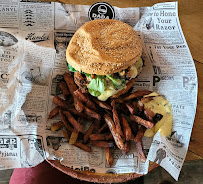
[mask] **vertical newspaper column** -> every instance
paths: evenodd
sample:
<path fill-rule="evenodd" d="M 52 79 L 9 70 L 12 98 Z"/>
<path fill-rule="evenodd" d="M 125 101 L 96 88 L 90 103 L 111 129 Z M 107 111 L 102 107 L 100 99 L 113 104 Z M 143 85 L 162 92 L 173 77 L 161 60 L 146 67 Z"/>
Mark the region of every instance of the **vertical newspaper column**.
<path fill-rule="evenodd" d="M 24 47 L 23 56 L 18 76 L 18 95 L 16 111 L 16 115 L 14 121 L 14 133 L 18 135 L 20 151 L 20 167 L 32 167 L 43 161 L 46 157 L 46 143 L 45 132 L 48 101 L 48 95 L 50 79 L 50 73 L 51 73 L 55 56 L 55 51 L 53 47 L 54 3 L 46 2 L 40 2 L 34 1 L 26 2 L 22 0 L 19 4 L 19 10 L 21 37 L 23 40 Z"/>
<path fill-rule="evenodd" d="M 16 78 L 18 74 L 23 52 L 23 45 L 22 41 L 20 37 L 19 24 L 19 2 L 14 0 L 15 1 L 7 0 L 9 1 L 0 0 L 0 64 L 0 125 L 0 169 L 6 169 L 14 167 L 19 167 L 19 159 L 20 155 L 19 148 L 19 140 L 12 131 L 13 131 L 17 94 L 17 82 Z"/>
<path fill-rule="evenodd" d="M 141 20 L 137 29 L 141 31 L 141 37 L 144 44 L 144 51 L 148 58 L 151 62 L 153 67 L 153 74 L 152 78 L 153 82 L 153 91 L 156 91 L 166 96 L 166 98 L 170 101 L 173 113 L 173 124 L 157 124 L 154 131 L 155 134 L 149 154 L 149 160 L 156 162 L 165 169 L 177 180 L 188 149 L 189 140 L 191 133 L 196 109 L 197 91 L 197 79 L 196 72 L 193 60 L 182 32 L 178 17 L 178 5 L 175 1 L 171 3 L 163 3 L 157 4 L 150 8 L 150 10 L 142 16 Z"/>

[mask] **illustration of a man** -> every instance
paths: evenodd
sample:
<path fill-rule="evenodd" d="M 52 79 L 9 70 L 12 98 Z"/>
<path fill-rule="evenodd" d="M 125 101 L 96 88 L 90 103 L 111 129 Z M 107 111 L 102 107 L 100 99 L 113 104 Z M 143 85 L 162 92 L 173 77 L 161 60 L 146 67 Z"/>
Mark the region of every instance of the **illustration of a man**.
<path fill-rule="evenodd" d="M 23 150 L 22 153 L 22 167 L 29 167 L 33 166 L 38 162 L 42 162 L 44 160 L 42 156 L 37 149 L 35 145 L 37 140 L 32 137 L 30 138 L 28 138 L 28 147 Z"/>
<path fill-rule="evenodd" d="M 159 166 L 162 161 L 166 156 L 166 152 L 163 148 L 159 148 L 156 153 L 156 157 L 154 161 L 156 163 L 158 160 L 158 165 L 159 163 Z"/>

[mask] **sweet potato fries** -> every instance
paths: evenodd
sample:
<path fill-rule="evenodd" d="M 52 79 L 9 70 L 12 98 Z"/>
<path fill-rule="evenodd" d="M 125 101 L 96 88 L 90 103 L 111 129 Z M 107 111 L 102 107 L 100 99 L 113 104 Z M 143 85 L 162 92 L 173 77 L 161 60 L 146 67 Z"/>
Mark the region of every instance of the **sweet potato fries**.
<path fill-rule="evenodd" d="M 52 119 L 59 115 L 61 120 L 55 123 L 50 127 L 53 132 L 63 129 L 63 134 L 69 143 L 87 152 L 92 152 L 91 146 L 96 146 L 104 148 L 108 166 L 112 166 L 114 161 L 111 148 L 116 146 L 121 150 L 123 154 L 127 154 L 130 150 L 133 141 L 134 141 L 141 161 L 146 161 L 146 157 L 143 151 L 142 139 L 147 128 L 152 128 L 154 125 L 153 119 L 155 115 L 150 110 L 145 108 L 142 102 L 143 96 L 151 93 L 151 91 L 144 90 L 142 91 L 137 91 L 133 93 L 129 93 L 123 97 L 123 90 L 112 98 L 105 102 L 100 101 L 86 93 L 83 93 L 74 82 L 73 77 L 70 73 L 65 73 L 62 80 L 59 85 L 64 96 L 55 96 L 53 99 L 53 103 L 57 106 L 48 114 L 48 119 Z M 131 81 L 127 86 L 126 92 L 132 87 L 133 81 Z M 84 129 L 84 122 L 89 121 L 89 128 Z"/>

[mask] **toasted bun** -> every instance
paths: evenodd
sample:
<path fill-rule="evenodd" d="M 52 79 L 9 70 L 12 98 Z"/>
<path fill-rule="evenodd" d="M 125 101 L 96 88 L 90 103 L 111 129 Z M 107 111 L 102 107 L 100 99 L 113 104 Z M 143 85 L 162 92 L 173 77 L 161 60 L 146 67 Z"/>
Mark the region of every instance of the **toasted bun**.
<path fill-rule="evenodd" d="M 91 21 L 86 23 L 78 29 L 72 38 L 67 49 L 66 55 L 67 61 L 72 67 L 79 71 L 91 74 L 103 75 L 110 74 L 117 72 L 128 67 L 137 61 L 141 56 L 142 51 L 142 47 L 141 42 L 136 32 L 132 27 L 127 24 L 120 21 L 109 19 L 102 19 Z"/>

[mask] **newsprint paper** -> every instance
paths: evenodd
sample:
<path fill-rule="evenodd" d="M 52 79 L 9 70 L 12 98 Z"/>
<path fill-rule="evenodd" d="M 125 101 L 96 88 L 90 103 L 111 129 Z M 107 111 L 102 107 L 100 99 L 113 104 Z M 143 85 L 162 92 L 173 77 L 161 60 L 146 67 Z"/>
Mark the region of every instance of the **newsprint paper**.
<path fill-rule="evenodd" d="M 187 152 L 195 115 L 197 102 L 197 76 L 195 66 L 179 22 L 177 2 L 160 3 L 150 7 L 120 8 L 111 6 L 105 3 L 97 3 L 92 6 L 82 5 L 74 5 L 46 2 L 38 2 L 27 0 L 0 0 L 0 169 L 33 167 L 47 159 L 58 159 L 66 166 L 76 170 L 86 170 L 99 173 L 135 173 L 147 174 L 150 161 L 156 162 L 173 176 L 177 180 Z M 75 31 L 87 21 L 100 18 L 111 18 L 125 22 L 132 26 L 138 33 L 141 39 L 143 47 L 142 57 L 145 65 L 134 86 L 134 90 L 147 89 L 163 94 L 171 103 L 173 114 L 173 129 L 170 137 L 163 137 L 158 133 L 152 138 L 143 138 L 145 152 L 148 156 L 145 164 L 140 161 L 135 147 L 133 144 L 130 153 L 124 156 L 118 149 L 113 150 L 114 163 L 112 167 L 108 166 L 105 160 L 104 150 L 95 146 L 92 153 L 85 152 L 69 144 L 60 131 L 52 133 L 49 126 L 58 121 L 59 117 L 47 121 L 48 114 L 53 107 L 52 98 L 56 95 L 62 95 L 58 84 L 62 79 L 62 75 L 67 69 L 65 53 L 68 44 Z M 90 126 L 91 122 L 84 122 L 84 132 Z"/>

